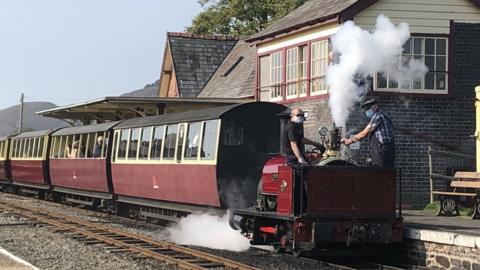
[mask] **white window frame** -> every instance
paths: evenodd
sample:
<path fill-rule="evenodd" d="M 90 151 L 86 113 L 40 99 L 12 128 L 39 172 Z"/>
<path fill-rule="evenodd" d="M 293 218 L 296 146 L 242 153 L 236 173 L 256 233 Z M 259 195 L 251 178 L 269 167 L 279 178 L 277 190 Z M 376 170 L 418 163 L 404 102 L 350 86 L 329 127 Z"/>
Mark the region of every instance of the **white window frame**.
<path fill-rule="evenodd" d="M 328 64 L 328 39 L 317 41 L 311 43 L 310 54 L 310 96 L 314 96 L 328 93 L 327 92 L 326 75 Z M 324 88 L 315 91 L 313 85 L 314 87 L 314 80 L 318 80 L 323 80 L 323 84 Z M 323 73 L 322 70 L 322 61 L 324 62 L 323 69 Z M 318 62 L 318 72 L 316 66 Z M 318 52 L 316 51 L 318 47 Z"/>
<path fill-rule="evenodd" d="M 434 57 L 434 71 L 430 70 L 434 74 L 433 84 L 434 88 L 436 88 L 437 84 L 436 79 L 437 74 L 445 74 L 445 89 L 431 89 L 425 89 L 425 76 L 421 80 L 421 88 L 417 89 L 413 88 L 411 84 L 410 85 L 409 88 L 399 88 L 400 87 L 392 88 L 388 87 L 389 83 L 388 74 L 386 77 L 387 88 L 383 87 L 383 88 L 378 87 L 378 75 L 380 74 L 375 74 L 374 79 L 374 91 L 381 92 L 409 93 L 416 94 L 434 94 L 445 95 L 449 93 L 449 45 L 449 41 L 448 37 L 440 36 L 426 36 L 416 35 L 411 37 L 412 41 L 413 42 L 409 42 L 410 48 L 410 52 L 407 54 L 402 54 L 402 57 L 409 56 L 415 56 L 418 58 L 422 59 L 422 62 L 425 63 L 425 57 Z M 434 39 L 434 54 L 426 54 L 425 45 L 427 39 Z M 445 70 L 439 71 L 436 70 L 435 71 L 438 57 L 445 57 Z M 414 39 L 422 39 L 421 48 L 421 54 L 415 54 L 413 50 L 414 45 Z M 445 54 L 437 54 L 437 40 L 445 40 Z"/>
<path fill-rule="evenodd" d="M 283 51 L 278 51 L 270 54 L 270 92 L 271 90 L 270 96 L 270 100 L 273 101 L 278 101 L 283 99 L 282 91 L 283 73 L 283 67 L 282 63 Z"/>

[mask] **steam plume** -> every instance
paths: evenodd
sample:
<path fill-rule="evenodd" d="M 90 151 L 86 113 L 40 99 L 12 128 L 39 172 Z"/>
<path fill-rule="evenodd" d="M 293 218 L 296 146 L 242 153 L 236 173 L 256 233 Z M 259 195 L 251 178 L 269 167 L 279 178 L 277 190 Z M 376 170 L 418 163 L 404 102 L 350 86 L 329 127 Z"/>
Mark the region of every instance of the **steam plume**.
<path fill-rule="evenodd" d="M 201 246 L 216 249 L 221 249 L 233 251 L 243 251 L 249 249 L 250 245 L 248 239 L 241 235 L 239 231 L 235 231 L 230 227 L 227 214 L 222 217 L 206 214 L 192 214 L 181 219 L 179 223 L 167 229 L 169 234 L 169 239 L 174 242 L 180 244 Z"/>
<path fill-rule="evenodd" d="M 337 126 L 344 126 L 350 112 L 353 108 L 355 102 L 360 101 L 365 93 L 366 87 L 359 87 L 355 81 L 360 78 L 364 79 L 379 72 L 386 74 L 401 85 L 409 85 L 411 80 L 421 78 L 428 71 L 426 66 L 422 62 L 412 60 L 408 63 L 400 64 L 402 52 L 402 46 L 410 37 L 409 26 L 405 23 L 401 23 L 396 26 L 384 15 L 378 15 L 375 28 L 372 33 L 357 26 L 351 21 L 346 22 L 332 38 L 333 52 L 339 56 L 339 63 L 329 66 L 327 70 L 326 78 L 330 96 L 329 103 L 333 119 Z"/>

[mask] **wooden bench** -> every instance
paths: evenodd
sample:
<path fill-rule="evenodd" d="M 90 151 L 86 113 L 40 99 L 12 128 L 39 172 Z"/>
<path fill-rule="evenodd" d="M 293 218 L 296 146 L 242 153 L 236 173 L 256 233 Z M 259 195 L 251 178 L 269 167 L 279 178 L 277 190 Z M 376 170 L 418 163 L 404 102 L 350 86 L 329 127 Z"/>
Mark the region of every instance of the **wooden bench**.
<path fill-rule="evenodd" d="M 473 199 L 474 204 L 475 208 L 471 219 L 480 219 L 480 173 L 472 172 L 457 172 L 454 177 L 454 180 L 451 181 L 450 186 L 454 190 L 450 192 L 438 191 L 433 191 L 432 194 L 440 196 L 440 208 L 437 214 L 439 216 L 458 216 L 459 214 L 458 206 L 460 197 L 469 197 Z M 466 191 L 458 191 L 458 189 L 466 189 Z"/>

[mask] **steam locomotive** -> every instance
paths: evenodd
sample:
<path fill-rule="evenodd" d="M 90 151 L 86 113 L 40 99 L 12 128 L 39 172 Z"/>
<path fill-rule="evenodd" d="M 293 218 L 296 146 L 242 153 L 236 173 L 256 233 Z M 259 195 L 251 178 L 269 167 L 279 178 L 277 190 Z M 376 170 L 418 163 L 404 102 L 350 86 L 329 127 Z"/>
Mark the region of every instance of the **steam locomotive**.
<path fill-rule="evenodd" d="M 280 132 L 287 120 L 282 113 L 288 108 L 279 104 L 264 102 L 248 103 L 85 126 L 64 128 L 56 130 L 26 132 L 12 136 L 0 138 L 0 188 L 20 194 L 33 195 L 50 200 L 89 207 L 124 215 L 147 219 L 151 218 L 174 221 L 193 212 L 211 212 L 222 214 L 231 208 L 231 224 L 252 239 L 252 243 L 272 245 L 280 249 L 303 250 L 334 243 L 388 243 L 401 241 L 402 229 L 401 219 L 396 217 L 396 183 L 395 170 L 359 166 L 353 161 L 339 154 L 341 131 L 338 127 L 331 130 L 321 129 L 321 135 L 328 147 L 324 154 L 312 151 L 309 155 L 314 166 L 305 167 L 299 175 L 285 164 L 285 158 L 280 155 Z M 302 192 L 304 182 L 308 185 L 306 192 Z"/>

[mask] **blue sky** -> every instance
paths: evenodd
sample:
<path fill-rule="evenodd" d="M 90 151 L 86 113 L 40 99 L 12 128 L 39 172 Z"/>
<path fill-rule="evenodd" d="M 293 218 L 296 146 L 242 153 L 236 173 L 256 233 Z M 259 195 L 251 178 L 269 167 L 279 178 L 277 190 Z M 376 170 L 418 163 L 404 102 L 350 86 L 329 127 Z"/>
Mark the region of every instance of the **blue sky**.
<path fill-rule="evenodd" d="M 159 78 L 165 42 L 166 31 L 177 32 L 184 31 L 195 15 L 202 10 L 196 0 L 41 0 L 0 0 L 0 109 L 18 104 L 21 92 L 25 93 L 26 101 L 49 101 L 59 105 L 64 105 L 108 96 L 117 95 L 133 90 L 139 89 Z"/>

